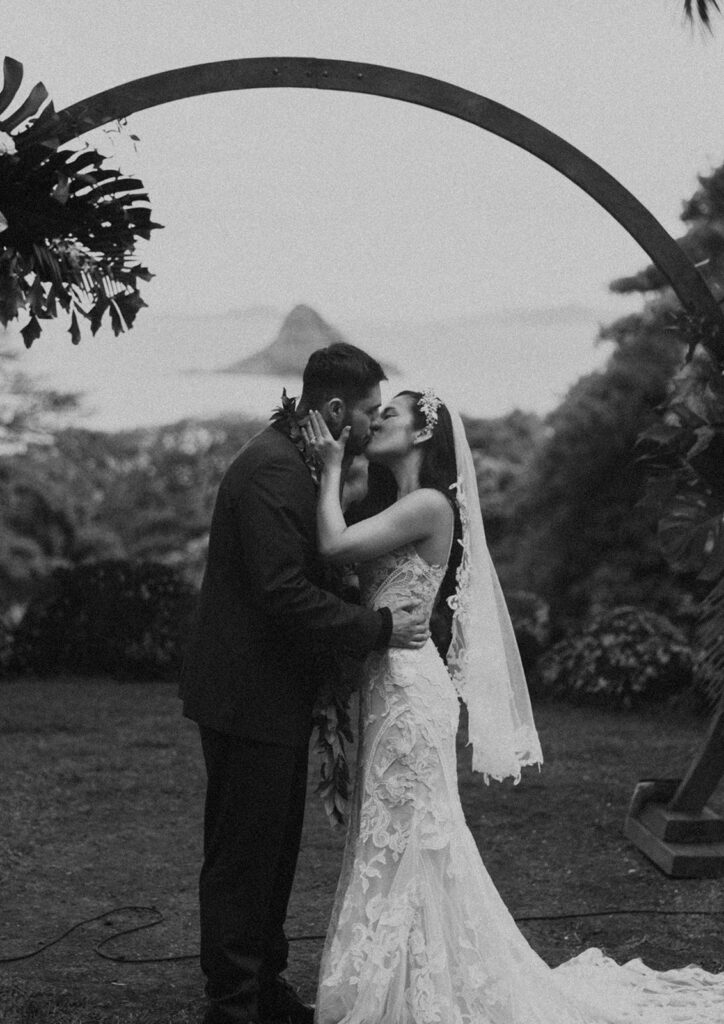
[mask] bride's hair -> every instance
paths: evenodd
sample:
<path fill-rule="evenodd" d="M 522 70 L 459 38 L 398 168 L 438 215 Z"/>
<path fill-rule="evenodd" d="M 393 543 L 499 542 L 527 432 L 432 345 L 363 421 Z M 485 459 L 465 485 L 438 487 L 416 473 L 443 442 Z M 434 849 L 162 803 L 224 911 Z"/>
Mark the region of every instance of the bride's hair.
<path fill-rule="evenodd" d="M 455 593 L 457 572 L 462 557 L 462 547 L 458 542 L 462 535 L 460 515 L 455 495 L 455 487 L 458 477 L 452 421 L 447 407 L 442 403 L 437 406 L 437 419 L 433 426 L 430 439 L 423 443 L 423 456 L 420 468 L 420 486 L 440 490 L 451 503 L 454 513 L 453 539 L 446 572 L 440 587 L 430 625 L 432 637 L 442 657 L 446 655 L 451 640 L 452 612 L 447 602 L 448 597 Z M 399 393 L 412 399 L 413 424 L 416 430 L 425 430 L 428 426 L 426 415 L 420 405 L 423 393 L 415 391 L 405 390 Z"/>
<path fill-rule="evenodd" d="M 446 655 L 451 640 L 452 612 L 446 600 L 456 591 L 456 578 L 462 555 L 462 547 L 458 542 L 462 536 L 460 515 L 455 495 L 455 485 L 458 477 L 452 421 L 447 407 L 441 403 L 437 408 L 437 419 L 433 426 L 430 438 L 423 443 L 423 454 L 420 470 L 420 486 L 440 490 L 451 503 L 454 513 L 453 541 L 445 575 L 441 584 L 430 624 L 432 637 L 442 657 Z M 369 469 L 367 498 L 355 509 L 350 510 L 355 521 L 369 517 L 394 503 L 398 491 L 393 474 L 383 465 L 371 461 Z M 423 396 L 422 392 L 403 390 L 395 397 L 406 396 L 410 398 L 415 430 L 425 430 L 428 425 L 425 414 L 419 403 Z"/>

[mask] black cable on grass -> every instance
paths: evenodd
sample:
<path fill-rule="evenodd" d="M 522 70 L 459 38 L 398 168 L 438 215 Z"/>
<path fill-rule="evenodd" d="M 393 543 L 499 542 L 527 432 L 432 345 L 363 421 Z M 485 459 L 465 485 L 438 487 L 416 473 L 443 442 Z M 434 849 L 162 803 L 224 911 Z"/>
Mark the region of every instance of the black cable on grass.
<path fill-rule="evenodd" d="M 43 943 L 35 949 L 29 952 L 7 957 L 0 957 L 0 963 L 11 963 L 29 959 L 36 956 L 60 942 L 76 930 L 86 924 L 101 920 L 113 914 L 125 911 L 151 913 L 156 915 L 156 919 L 140 926 L 136 926 L 129 931 L 137 931 L 160 924 L 164 920 L 164 916 L 156 907 L 142 906 L 121 906 L 91 917 L 78 921 L 57 937 Z M 107 941 L 127 932 L 117 932 L 103 942 Z"/>
<path fill-rule="evenodd" d="M 132 964 L 143 964 L 184 961 L 198 959 L 198 953 L 139 958 L 116 956 L 101 951 L 102 947 L 122 936 L 127 935 L 157 926 L 165 920 L 165 915 L 154 906 L 121 906 L 77 922 L 60 935 L 44 943 L 32 951 L 8 957 L 0 957 L 0 964 L 12 963 L 29 959 L 57 944 L 74 931 L 86 924 L 101 920 L 120 912 L 135 912 L 155 915 L 153 920 L 114 932 L 93 947 L 93 952 L 101 958 L 117 963 Z M 671 910 L 636 908 L 626 908 L 541 915 L 524 915 L 513 918 L 517 922 L 576 920 L 599 917 L 624 916 L 667 916 L 671 917 L 698 916 L 723 917 L 724 911 L 690 910 Z M 291 936 L 288 942 L 320 941 L 325 938 L 325 933 Z"/>

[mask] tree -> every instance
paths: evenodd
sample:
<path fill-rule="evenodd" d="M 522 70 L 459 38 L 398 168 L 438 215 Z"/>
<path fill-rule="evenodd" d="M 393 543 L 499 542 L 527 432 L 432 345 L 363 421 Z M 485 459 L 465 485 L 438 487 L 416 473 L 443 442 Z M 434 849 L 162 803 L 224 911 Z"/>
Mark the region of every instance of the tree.
<path fill-rule="evenodd" d="M 505 543 L 511 527 L 515 508 L 515 495 L 521 481 L 527 472 L 544 435 L 543 421 L 535 413 L 526 413 L 516 409 L 505 416 L 492 419 L 464 419 L 466 434 L 472 451 L 476 472 L 479 497 L 484 518 L 487 539 L 497 561 L 505 557 Z"/>
<path fill-rule="evenodd" d="M 650 266 L 636 274 L 611 283 L 617 293 L 639 292 L 648 298 L 641 312 L 619 320 L 602 330 L 602 336 L 617 345 L 605 369 L 580 380 L 549 419 L 550 435 L 541 447 L 526 478 L 517 511 L 520 534 L 510 569 L 515 585 L 533 587 L 547 599 L 559 621 L 583 619 L 590 611 L 620 604 L 646 604 L 655 611 L 693 616 L 694 602 L 709 593 L 702 607 L 699 675 L 708 678 L 712 700 L 719 694 L 724 670 L 724 424 L 724 368 L 701 344 L 708 326 L 686 315 L 658 269 Z M 679 243 L 702 270 L 715 296 L 724 294 L 724 166 L 701 178 L 698 192 L 684 204 L 682 217 L 688 228 Z"/>
<path fill-rule="evenodd" d="M 660 418 L 642 437 L 650 470 L 646 502 L 659 518 L 659 541 L 674 570 L 696 578 L 697 587 L 707 595 L 700 608 L 696 673 L 697 684 L 713 704 L 724 691 L 724 466 L 724 360 L 706 348 L 706 325 L 677 311 L 674 325 L 688 345 L 687 362 L 675 378 Z M 690 228 L 680 243 L 704 272 L 712 292 L 724 302 L 724 166 L 700 179 L 700 188 L 684 208 L 683 218 Z M 656 270 L 650 266 L 637 275 L 614 282 L 615 290 L 652 293 L 659 298 L 649 299 L 648 308 L 661 309 L 671 297 Z"/>
<path fill-rule="evenodd" d="M 78 406 L 77 396 L 42 388 L 15 368 L 15 355 L 0 349 L 0 608 L 24 598 L 35 581 L 62 559 L 69 534 L 67 480 L 59 479 L 54 481 L 40 465 L 52 452 L 54 439 Z"/>
<path fill-rule="evenodd" d="M 579 379 L 547 421 L 548 435 L 539 447 L 518 491 L 513 530 L 507 540 L 501 574 L 508 586 L 533 590 L 550 604 L 553 619 L 558 628 L 584 620 L 590 612 L 619 604 L 650 603 L 655 610 L 671 614 L 681 601 L 679 591 L 663 584 L 668 574 L 651 525 L 635 508 L 643 493 L 645 475 L 635 448 L 638 435 L 654 418 L 654 409 L 665 399 L 667 384 L 682 357 L 683 348 L 673 337 L 642 318 L 632 318 L 611 327 L 606 333 L 616 337 L 617 347 L 605 368 Z"/>
<path fill-rule="evenodd" d="M 24 451 L 32 444 L 51 444 L 55 433 L 67 423 L 69 415 L 78 409 L 78 396 L 70 393 L 63 393 L 38 386 L 26 375 L 16 369 L 15 362 L 18 356 L 9 350 L 0 348 L 0 455 Z"/>

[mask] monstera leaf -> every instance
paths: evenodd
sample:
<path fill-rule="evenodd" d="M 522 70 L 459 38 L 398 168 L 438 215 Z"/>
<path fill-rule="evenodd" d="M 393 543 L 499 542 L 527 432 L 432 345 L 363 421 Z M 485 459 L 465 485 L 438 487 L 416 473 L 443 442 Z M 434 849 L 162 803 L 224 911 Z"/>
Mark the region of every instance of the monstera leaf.
<path fill-rule="evenodd" d="M 694 493 L 676 495 L 666 516 L 660 521 L 658 535 L 663 552 L 673 567 L 681 572 L 698 574 L 702 580 L 716 579 L 724 570 L 724 524 L 721 503 L 705 495 Z"/>
<path fill-rule="evenodd" d="M 28 348 L 41 335 L 41 321 L 56 316 L 59 308 L 69 314 L 71 340 L 76 344 L 81 338 L 80 321 L 86 319 L 95 335 L 107 313 L 115 334 L 131 326 L 143 303 L 137 282 L 152 277 L 135 257 L 135 244 L 160 226 L 152 221 L 149 200 L 142 182 L 106 165 L 104 156 L 93 150 L 60 149 L 53 135 L 58 120 L 45 87 L 40 82 L 12 114 L 0 120 L 0 322 L 4 325 L 24 313 L 28 319 L 21 333 Z M 18 94 L 23 75 L 20 63 L 7 57 L 4 63 L 4 85 L 0 95 L 0 116 L 4 114 Z"/>

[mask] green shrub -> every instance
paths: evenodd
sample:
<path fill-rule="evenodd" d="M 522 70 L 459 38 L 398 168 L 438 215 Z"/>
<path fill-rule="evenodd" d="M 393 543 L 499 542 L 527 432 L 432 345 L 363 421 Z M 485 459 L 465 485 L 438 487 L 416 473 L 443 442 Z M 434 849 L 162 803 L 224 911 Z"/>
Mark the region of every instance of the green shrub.
<path fill-rule="evenodd" d="M 645 700 L 661 700 L 689 686 L 692 673 L 692 654 L 684 635 L 664 617 L 644 609 L 632 606 L 622 606 L 598 616 L 580 633 L 564 638 L 540 658 L 537 667 L 539 687 L 542 693 L 566 698 L 574 702 L 596 704 L 619 708 L 628 708 Z"/>
<path fill-rule="evenodd" d="M 175 568 L 157 563 L 113 560 L 91 563 L 56 570 L 29 606 L 15 634 L 11 667 L 15 671 L 44 675 L 65 671 L 87 674 L 106 673 L 123 678 L 167 679 L 175 677 L 179 670 L 195 598 L 195 590 Z"/>

